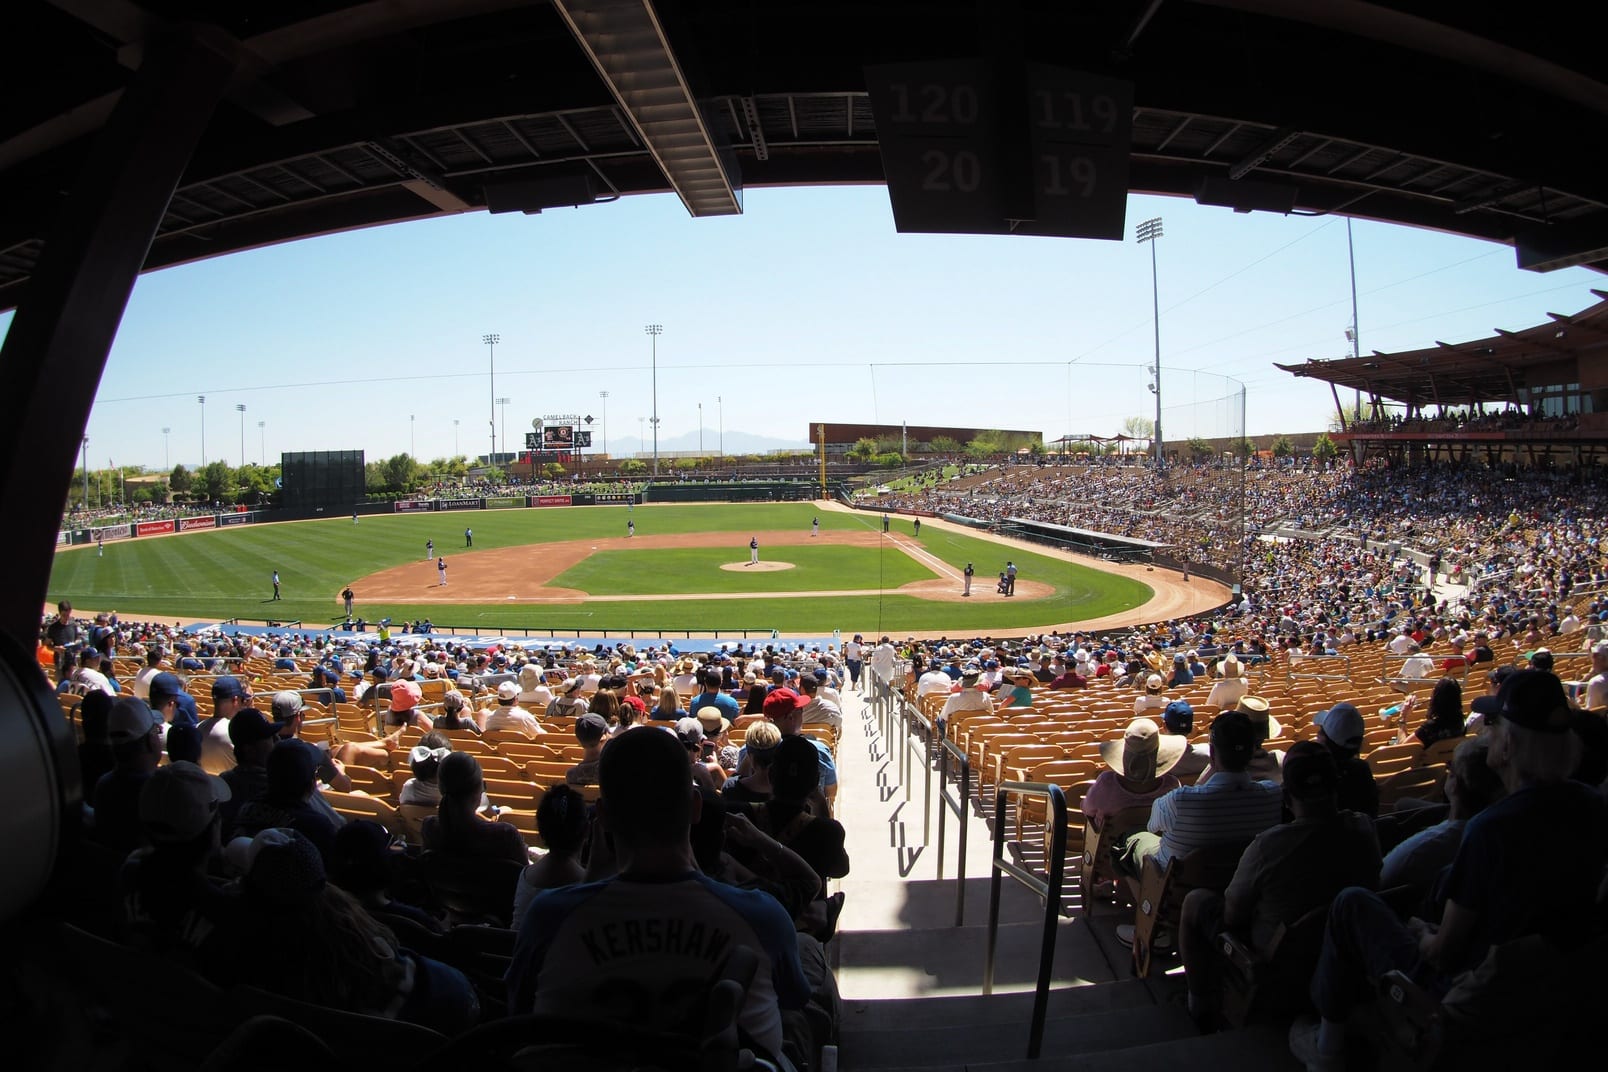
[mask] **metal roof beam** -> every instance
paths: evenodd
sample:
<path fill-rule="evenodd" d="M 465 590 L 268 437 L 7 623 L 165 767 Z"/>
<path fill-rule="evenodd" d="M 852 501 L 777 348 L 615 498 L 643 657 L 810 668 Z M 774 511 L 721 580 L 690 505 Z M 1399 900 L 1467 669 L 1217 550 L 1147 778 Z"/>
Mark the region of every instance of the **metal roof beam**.
<path fill-rule="evenodd" d="M 715 140 L 650 0 L 553 0 L 553 5 L 636 130 L 645 146 L 691 215 L 697 217 L 741 214 L 740 189 Z"/>
<path fill-rule="evenodd" d="M 1302 132 L 1291 128 L 1282 128 L 1275 131 L 1256 148 L 1230 167 L 1228 175 L 1231 180 L 1239 180 L 1282 150 L 1300 136 Z"/>

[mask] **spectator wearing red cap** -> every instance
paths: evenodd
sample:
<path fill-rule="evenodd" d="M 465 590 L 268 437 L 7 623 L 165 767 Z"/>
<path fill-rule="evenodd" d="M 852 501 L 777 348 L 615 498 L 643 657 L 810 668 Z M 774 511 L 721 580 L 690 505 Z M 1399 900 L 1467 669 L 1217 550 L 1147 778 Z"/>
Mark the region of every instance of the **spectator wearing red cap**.
<path fill-rule="evenodd" d="M 783 737 L 802 735 L 804 705 L 800 695 L 787 687 L 773 687 L 764 699 L 763 712 L 766 720 L 776 725 Z M 825 744 L 813 738 L 808 738 L 817 751 L 820 767 L 820 793 L 828 807 L 835 798 L 837 790 L 837 773 L 831 751 Z M 739 772 L 744 768 L 739 760 Z"/>

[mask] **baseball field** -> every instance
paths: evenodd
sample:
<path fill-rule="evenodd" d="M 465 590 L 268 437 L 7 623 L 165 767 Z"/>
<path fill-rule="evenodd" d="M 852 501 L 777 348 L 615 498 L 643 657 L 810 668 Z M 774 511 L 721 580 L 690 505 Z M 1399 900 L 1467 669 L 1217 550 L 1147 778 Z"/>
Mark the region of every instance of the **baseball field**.
<path fill-rule="evenodd" d="M 68 598 L 80 607 L 164 620 L 299 620 L 310 624 L 342 621 L 341 590 L 352 586 L 356 614 L 370 621 L 430 618 L 436 627 L 482 633 L 525 628 L 572 635 L 661 630 L 699 633 L 774 630 L 797 636 L 856 631 L 964 635 L 1026 631 L 1071 623 L 1153 620 L 1182 612 L 1161 574 L 1133 577 L 1136 568 L 1091 564 L 928 519 L 917 536 L 910 518 L 896 517 L 885 535 L 879 515 L 855 513 L 829 504 L 606 506 L 402 514 L 258 525 L 108 543 L 100 556 L 93 545 L 58 552 L 50 583 L 50 600 Z M 1213 585 L 1186 585 L 1187 602 L 1208 606 L 1221 600 Z M 996 593 L 997 578 L 1010 559 L 1019 569 L 1014 597 Z M 976 570 L 971 597 L 963 596 L 961 571 L 968 561 Z M 278 571 L 283 598 L 273 602 L 271 578 Z M 759 542 L 759 563 L 750 566 L 750 539 Z M 473 547 L 466 546 L 464 528 L 473 528 Z M 437 558 L 446 559 L 445 586 Z"/>

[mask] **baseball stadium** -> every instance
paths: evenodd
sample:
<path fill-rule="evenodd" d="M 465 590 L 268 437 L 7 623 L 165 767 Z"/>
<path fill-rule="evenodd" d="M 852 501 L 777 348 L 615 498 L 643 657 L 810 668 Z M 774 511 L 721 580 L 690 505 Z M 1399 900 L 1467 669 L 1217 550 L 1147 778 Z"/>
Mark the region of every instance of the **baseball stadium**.
<path fill-rule="evenodd" d="M 151 0 L 21 0 L 0 14 L 12 52 L 0 155 L 0 366 L 14 398 L 0 465 L 10 564 L 0 629 L 4 986 L 19 1069 L 567 1069 L 750 1072 L 1504 1069 L 1600 1054 L 1591 1019 L 1608 993 L 1608 325 L 1608 182 L 1594 155 L 1608 109 L 1608 72 L 1556 2 L 1503 14 L 1384 3 L 738 3 L 733 0 L 322 0 L 202 5 Z"/>

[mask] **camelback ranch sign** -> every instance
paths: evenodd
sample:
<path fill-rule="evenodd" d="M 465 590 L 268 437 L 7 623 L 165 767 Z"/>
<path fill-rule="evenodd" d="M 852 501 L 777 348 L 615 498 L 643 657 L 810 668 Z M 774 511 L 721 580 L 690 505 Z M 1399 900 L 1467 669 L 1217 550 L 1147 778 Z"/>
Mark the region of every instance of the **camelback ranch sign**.
<path fill-rule="evenodd" d="M 484 509 L 500 509 L 524 507 L 526 503 L 525 496 L 497 496 L 497 497 L 485 497 L 482 501 Z"/>

